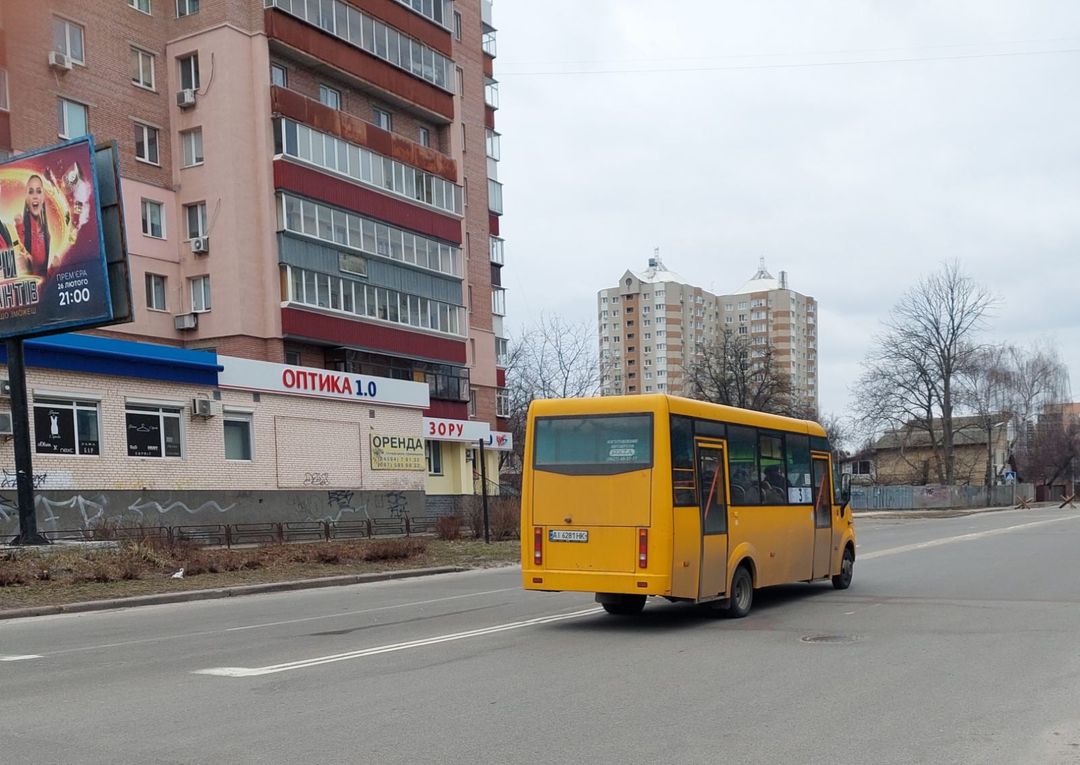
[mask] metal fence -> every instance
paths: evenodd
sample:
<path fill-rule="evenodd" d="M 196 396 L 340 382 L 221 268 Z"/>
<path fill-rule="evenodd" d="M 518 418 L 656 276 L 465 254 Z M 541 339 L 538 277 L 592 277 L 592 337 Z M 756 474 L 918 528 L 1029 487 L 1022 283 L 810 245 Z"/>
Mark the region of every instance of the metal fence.
<path fill-rule="evenodd" d="M 1001 507 L 1012 506 L 1019 503 L 1021 499 L 1032 499 L 1035 495 L 1034 487 L 1029 484 L 1017 484 L 986 487 L 980 486 L 911 486 L 907 485 L 885 486 L 852 486 L 851 506 L 856 510 L 908 510 Z"/>
<path fill-rule="evenodd" d="M 353 521 L 274 522 L 241 524 L 214 524 L 171 526 L 137 526 L 129 527 L 105 525 L 90 528 L 47 530 L 42 532 L 49 540 L 112 541 L 125 541 L 150 540 L 170 544 L 186 542 L 196 544 L 227 547 L 238 545 L 278 544 L 305 541 L 328 541 L 338 539 L 375 538 L 381 536 L 410 536 L 416 534 L 431 534 L 435 532 L 437 520 L 435 516 L 403 516 L 394 518 L 381 518 Z"/>

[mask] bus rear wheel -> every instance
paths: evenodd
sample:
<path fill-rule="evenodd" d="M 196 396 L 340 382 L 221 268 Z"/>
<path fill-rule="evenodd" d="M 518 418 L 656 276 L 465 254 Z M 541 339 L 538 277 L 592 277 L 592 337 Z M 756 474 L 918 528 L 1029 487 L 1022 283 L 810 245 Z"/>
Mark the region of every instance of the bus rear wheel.
<path fill-rule="evenodd" d="M 646 596 L 642 595 L 627 595 L 615 600 L 606 600 L 601 602 L 602 606 L 607 613 L 615 615 L 628 616 L 639 614 L 643 610 L 646 600 Z"/>
<path fill-rule="evenodd" d="M 739 566 L 733 575 L 728 604 L 724 613 L 729 618 L 744 618 L 751 610 L 753 599 L 753 581 L 750 573 L 746 566 Z"/>
<path fill-rule="evenodd" d="M 832 583 L 835 589 L 840 590 L 845 590 L 850 586 L 853 576 L 854 554 L 850 547 L 846 547 L 844 553 L 842 560 L 840 573 L 832 577 Z"/>

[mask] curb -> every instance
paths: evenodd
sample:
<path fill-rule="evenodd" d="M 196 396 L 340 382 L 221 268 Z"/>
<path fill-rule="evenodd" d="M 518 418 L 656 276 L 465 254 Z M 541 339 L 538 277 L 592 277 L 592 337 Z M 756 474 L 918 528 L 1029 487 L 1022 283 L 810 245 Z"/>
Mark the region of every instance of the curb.
<path fill-rule="evenodd" d="M 219 599 L 240 596 L 368 583 L 467 571 L 467 567 L 442 567 L 326 577 L 314 579 L 288 581 L 195 590 L 44 606 L 19 608 L 0 611 L 0 620 L 60 614 L 88 612 L 193 601 Z"/>

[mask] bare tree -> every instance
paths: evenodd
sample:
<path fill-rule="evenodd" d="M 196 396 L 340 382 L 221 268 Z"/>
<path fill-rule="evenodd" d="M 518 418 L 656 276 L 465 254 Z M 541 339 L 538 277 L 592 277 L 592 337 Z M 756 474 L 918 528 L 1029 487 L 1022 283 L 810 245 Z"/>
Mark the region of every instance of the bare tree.
<path fill-rule="evenodd" d="M 687 392 L 691 398 L 742 408 L 782 414 L 794 414 L 790 376 L 780 371 L 775 363 L 772 348 L 768 346 L 753 346 L 747 336 L 738 335 L 725 329 L 718 340 L 711 345 L 704 346 L 686 368 Z"/>
<path fill-rule="evenodd" d="M 921 279 L 894 307 L 874 350 L 867 359 L 857 387 L 857 400 L 862 419 L 899 432 L 926 431 L 940 482 L 949 486 L 955 484 L 954 411 L 958 408 L 958 378 L 972 362 L 981 347 L 976 340 L 985 318 L 996 302 L 991 294 L 962 271 L 958 262 L 951 262 L 938 272 Z"/>
<path fill-rule="evenodd" d="M 598 395 L 601 372 L 594 333 L 585 323 L 568 322 L 556 315 L 541 315 L 538 321 L 524 330 L 520 336 L 511 339 L 507 369 L 507 385 L 509 397 L 509 426 L 514 437 L 515 453 L 518 460 L 522 459 L 525 441 L 525 428 L 529 404 L 535 399 L 589 397 Z"/>
<path fill-rule="evenodd" d="M 1002 345 L 989 345 L 979 349 L 958 376 L 958 400 L 963 407 L 971 412 L 970 427 L 977 430 L 986 443 L 986 460 L 983 480 L 988 492 L 996 477 L 994 453 L 995 437 L 1008 423 L 1011 418 L 1009 407 L 1012 390 L 1016 387 L 1016 378 L 1009 361 L 1009 347 Z"/>

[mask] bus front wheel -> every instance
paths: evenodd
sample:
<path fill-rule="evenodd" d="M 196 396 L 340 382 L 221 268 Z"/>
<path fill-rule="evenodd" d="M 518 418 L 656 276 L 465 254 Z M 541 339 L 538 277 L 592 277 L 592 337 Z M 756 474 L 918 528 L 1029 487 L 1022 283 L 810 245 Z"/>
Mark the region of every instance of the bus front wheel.
<path fill-rule="evenodd" d="M 832 583 L 835 589 L 840 590 L 845 590 L 850 586 L 853 575 L 854 555 L 850 547 L 846 547 L 844 552 L 842 560 L 840 573 L 832 577 Z"/>
<path fill-rule="evenodd" d="M 746 616 L 751 609 L 753 598 L 753 581 L 749 570 L 744 566 L 739 566 L 733 575 L 729 600 L 725 613 L 728 618 L 741 618 Z"/>
<path fill-rule="evenodd" d="M 606 599 L 600 602 L 603 608 L 608 614 L 628 616 L 639 614 L 643 610 L 646 600 L 646 596 L 642 595 L 626 595 L 616 599 Z"/>

